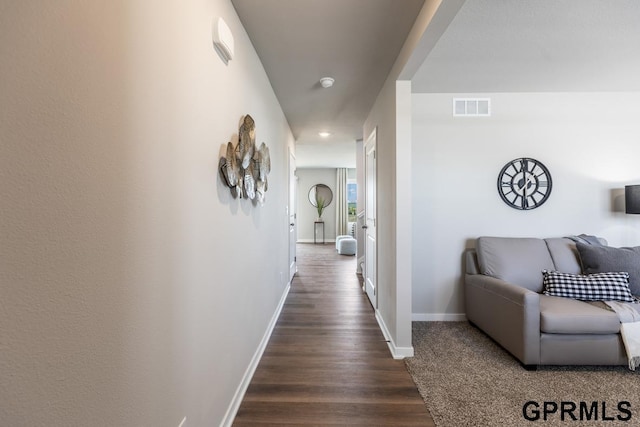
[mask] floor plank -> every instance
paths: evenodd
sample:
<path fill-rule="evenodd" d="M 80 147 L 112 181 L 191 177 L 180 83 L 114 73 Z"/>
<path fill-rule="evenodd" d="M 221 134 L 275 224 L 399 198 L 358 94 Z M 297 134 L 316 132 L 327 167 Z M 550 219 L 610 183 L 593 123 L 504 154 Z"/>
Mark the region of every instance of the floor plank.
<path fill-rule="evenodd" d="M 361 288 L 356 271 L 355 257 L 338 255 L 333 245 L 298 244 L 298 270 L 279 319 L 234 421 L 234 426 L 278 425 L 322 426 L 326 425 L 435 426 L 403 362 L 392 358 L 386 342 L 376 322 L 372 308 Z"/>

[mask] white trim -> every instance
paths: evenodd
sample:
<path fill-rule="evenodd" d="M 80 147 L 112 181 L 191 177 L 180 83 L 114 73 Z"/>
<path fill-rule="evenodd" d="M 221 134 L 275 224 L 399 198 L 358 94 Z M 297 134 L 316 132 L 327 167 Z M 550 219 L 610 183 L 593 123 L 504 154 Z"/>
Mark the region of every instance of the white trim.
<path fill-rule="evenodd" d="M 395 266 L 395 303 L 391 303 L 395 306 L 395 331 L 394 338 L 398 345 L 412 347 L 412 304 L 413 262 L 414 258 L 419 262 L 412 249 L 412 242 L 415 232 L 412 225 L 414 222 L 412 214 L 415 195 L 411 192 L 415 181 L 412 177 L 411 162 L 405 162 L 412 157 L 412 103 L 411 80 L 396 81 L 395 94 L 396 98 L 395 119 L 396 124 L 395 135 L 395 161 L 396 165 L 395 184 L 395 217 L 394 222 L 395 234 L 393 238 L 395 242 L 394 262 Z"/>
<path fill-rule="evenodd" d="M 396 359 L 403 359 L 407 357 L 414 357 L 414 347 L 397 347 L 394 342 L 378 309 L 377 311 L 376 309 L 375 314 L 376 319 L 388 345 L 393 358 Z"/>
<path fill-rule="evenodd" d="M 297 243 L 314 243 L 314 240 L 312 239 L 297 239 Z M 325 244 L 328 243 L 335 243 L 335 239 L 325 239 Z M 322 244 L 321 241 L 320 243 L 316 243 L 318 244 Z"/>
<path fill-rule="evenodd" d="M 420 322 L 443 321 L 466 321 L 467 319 L 465 313 L 412 313 L 412 322 Z"/>
<path fill-rule="evenodd" d="M 273 315 L 265 333 L 240 383 L 232 400 L 220 425 L 222 427 L 231 427 L 249 385 L 271 336 L 283 307 L 289 292 L 291 285 L 290 281 L 286 287 L 279 303 Z"/>

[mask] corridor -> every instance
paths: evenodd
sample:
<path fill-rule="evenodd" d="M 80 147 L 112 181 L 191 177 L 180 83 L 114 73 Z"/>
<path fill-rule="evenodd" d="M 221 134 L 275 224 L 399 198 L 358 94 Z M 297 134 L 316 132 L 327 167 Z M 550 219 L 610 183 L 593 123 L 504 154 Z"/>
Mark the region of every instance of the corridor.
<path fill-rule="evenodd" d="M 263 425 L 318 425 L 435 426 L 403 362 L 393 359 L 375 318 L 371 305 L 362 291 L 356 272 L 356 257 L 338 255 L 332 243 L 324 245 L 297 244 L 298 271 L 277 324 L 236 417 L 234 426 Z"/>

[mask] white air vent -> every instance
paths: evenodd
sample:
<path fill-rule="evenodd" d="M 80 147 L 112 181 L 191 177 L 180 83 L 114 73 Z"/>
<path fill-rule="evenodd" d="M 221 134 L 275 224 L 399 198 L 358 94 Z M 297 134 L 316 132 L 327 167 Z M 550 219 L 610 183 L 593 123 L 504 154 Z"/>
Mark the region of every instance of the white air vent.
<path fill-rule="evenodd" d="M 453 116 L 478 117 L 487 117 L 491 115 L 491 102 L 490 98 L 453 98 Z"/>

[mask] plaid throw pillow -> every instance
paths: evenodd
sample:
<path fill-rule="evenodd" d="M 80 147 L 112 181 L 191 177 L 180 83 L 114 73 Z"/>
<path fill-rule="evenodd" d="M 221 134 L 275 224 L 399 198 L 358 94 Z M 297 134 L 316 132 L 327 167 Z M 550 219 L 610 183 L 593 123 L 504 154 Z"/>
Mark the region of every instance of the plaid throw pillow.
<path fill-rule="evenodd" d="M 550 296 L 554 296 L 570 298 L 587 301 L 612 301 L 635 302 L 629 288 L 629 273 L 625 272 L 610 272 L 598 273 L 587 275 L 579 275 L 543 270 L 543 283 L 544 289 L 543 293 Z"/>

